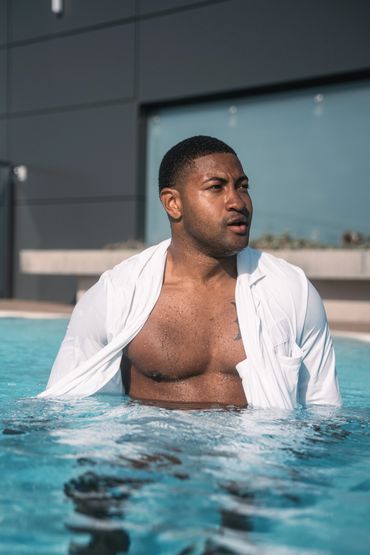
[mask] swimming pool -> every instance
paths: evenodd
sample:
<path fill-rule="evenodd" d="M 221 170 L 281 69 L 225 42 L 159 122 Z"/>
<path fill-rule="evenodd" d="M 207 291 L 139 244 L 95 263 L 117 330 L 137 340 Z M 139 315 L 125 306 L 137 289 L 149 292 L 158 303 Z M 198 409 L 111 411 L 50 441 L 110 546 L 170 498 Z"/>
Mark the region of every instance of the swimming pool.
<path fill-rule="evenodd" d="M 66 326 L 66 320 L 0 319 L 0 387 L 1 425 L 0 553 L 13 554 L 158 554 L 178 555 L 275 554 L 279 555 L 306 554 L 366 554 L 369 546 L 368 518 L 370 506 L 369 443 L 370 345 L 352 340 L 336 340 L 336 347 L 344 404 L 342 409 L 317 408 L 288 411 L 245 409 L 237 410 L 175 411 L 146 406 L 118 397 L 102 395 L 71 402 L 30 398 L 43 388 L 54 356 Z"/>

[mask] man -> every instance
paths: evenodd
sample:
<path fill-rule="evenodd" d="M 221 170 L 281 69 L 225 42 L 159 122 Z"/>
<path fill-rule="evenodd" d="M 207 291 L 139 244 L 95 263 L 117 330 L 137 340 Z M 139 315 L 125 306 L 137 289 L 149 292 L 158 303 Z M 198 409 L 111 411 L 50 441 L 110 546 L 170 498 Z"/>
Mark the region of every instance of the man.
<path fill-rule="evenodd" d="M 207 136 L 195 136 L 175 145 L 162 160 L 159 175 L 160 198 L 170 220 L 172 241 L 165 241 L 122 263 L 104 274 L 96 285 L 86 293 L 76 307 L 45 391 L 41 396 L 64 395 L 88 395 L 104 389 L 122 390 L 121 366 L 125 391 L 133 398 L 166 405 L 187 406 L 223 405 L 293 408 L 300 404 L 341 404 L 336 376 L 334 352 L 321 300 L 301 270 L 276 257 L 247 248 L 252 215 L 252 204 L 248 189 L 248 180 L 234 150 L 221 141 Z"/>

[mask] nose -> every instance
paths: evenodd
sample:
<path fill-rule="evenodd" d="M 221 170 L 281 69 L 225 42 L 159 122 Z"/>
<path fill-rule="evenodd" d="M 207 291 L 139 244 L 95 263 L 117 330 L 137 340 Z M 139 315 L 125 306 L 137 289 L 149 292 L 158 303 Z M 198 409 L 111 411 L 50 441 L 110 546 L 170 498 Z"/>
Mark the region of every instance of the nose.
<path fill-rule="evenodd" d="M 225 205 L 227 210 L 245 211 L 247 207 L 246 196 L 245 194 L 240 192 L 239 190 L 234 187 L 230 187 L 227 192 L 225 199 Z"/>

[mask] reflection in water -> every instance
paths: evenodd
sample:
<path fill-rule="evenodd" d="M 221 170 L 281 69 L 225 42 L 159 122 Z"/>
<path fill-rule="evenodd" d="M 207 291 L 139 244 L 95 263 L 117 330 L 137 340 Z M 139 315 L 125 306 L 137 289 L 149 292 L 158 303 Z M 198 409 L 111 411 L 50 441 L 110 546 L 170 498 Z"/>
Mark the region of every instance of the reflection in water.
<path fill-rule="evenodd" d="M 7 414 L 0 437 L 2 449 L 12 456 L 13 465 L 9 465 L 7 484 L 20 484 L 18 491 L 12 486 L 12 496 L 20 494 L 25 517 L 21 525 L 42 534 L 45 528 L 44 544 L 57 545 L 56 529 L 63 534 L 71 555 L 165 554 L 176 555 L 233 555 L 269 553 L 271 548 L 285 555 L 312 555 L 317 552 L 362 555 L 360 546 L 365 534 L 364 522 L 368 507 L 364 494 L 369 491 L 368 469 L 363 462 L 363 453 L 370 440 L 366 428 L 370 420 L 368 409 L 328 411 L 320 409 L 288 412 L 248 410 L 178 411 L 121 402 L 92 399 L 70 403 L 33 403 L 32 407 L 21 403 L 19 412 Z M 343 496 L 351 500 L 351 511 L 346 513 L 339 510 Z M 343 545 L 334 551 L 331 546 L 338 535 Z M 64 495 L 71 503 L 61 503 L 60 489 L 64 485 Z M 5 491 L 3 495 L 4 504 L 14 503 Z M 74 539 L 65 534 L 65 522 Z M 72 503 L 74 511 L 72 517 L 68 515 Z M 350 528 L 352 535 L 342 533 Z M 50 520 L 49 506 L 54 515 Z"/>
<path fill-rule="evenodd" d="M 82 524 L 68 524 L 67 527 L 71 530 L 78 533 L 90 534 L 91 538 L 88 545 L 79 545 L 73 542 L 70 546 L 69 553 L 75 555 L 114 555 L 127 552 L 130 545 L 130 537 L 121 524 L 124 514 L 124 503 L 130 495 L 130 491 L 140 486 L 140 482 L 136 480 L 130 481 L 108 476 L 99 476 L 91 471 L 87 471 L 78 478 L 71 480 L 65 484 L 64 489 L 66 496 L 72 499 L 77 513 L 89 518 Z"/>
<path fill-rule="evenodd" d="M 248 514 L 245 514 L 245 508 L 248 506 L 253 506 L 255 502 L 255 497 L 250 489 L 245 487 L 245 485 L 232 482 L 227 484 L 223 484 L 221 487 L 229 494 L 230 498 L 234 503 L 234 507 L 243 507 L 243 512 L 238 512 L 235 508 L 229 509 L 224 508 L 220 510 L 221 518 L 221 524 L 223 528 L 238 531 L 250 532 L 255 528 L 251 518 Z"/>
<path fill-rule="evenodd" d="M 73 530 L 79 532 L 91 532 L 92 538 L 88 545 L 85 546 L 71 543 L 69 550 L 69 555 L 115 555 L 128 552 L 129 546 L 129 538 L 124 530 L 108 531 L 99 531 L 92 529 L 82 529 L 70 528 Z"/>
<path fill-rule="evenodd" d="M 330 473 L 314 472 L 325 467 L 329 459 L 334 460 L 339 444 L 349 439 L 351 433 L 342 426 L 341 419 L 326 419 L 319 413 L 306 420 L 301 413 L 268 415 L 247 412 L 229 413 L 230 423 L 224 411 L 207 411 L 202 414 L 160 411 L 151 408 L 139 418 L 131 420 L 130 427 L 119 427 L 120 434 L 114 434 L 115 452 L 112 444 L 107 457 L 79 457 L 78 464 L 90 469 L 65 484 L 64 492 L 74 503 L 76 519 L 67 525 L 71 531 L 90 535 L 88 545 L 70 544 L 70 554 L 113 555 L 126 552 L 141 553 L 146 545 L 149 552 L 160 552 L 168 537 L 172 543 L 172 551 L 166 551 L 178 555 L 226 555 L 244 553 L 246 548 L 257 550 L 253 534 L 268 534 L 285 514 L 299 514 L 316 504 L 320 496 L 331 484 Z M 132 538 L 132 523 L 135 534 L 144 538 L 141 542 Z M 237 428 L 242 432 L 235 442 L 234 433 Z M 136 540 L 140 550 L 131 549 Z M 194 537 L 185 530 L 193 530 Z"/>
<path fill-rule="evenodd" d="M 72 499 L 76 513 L 88 518 L 82 523 L 68 523 L 67 527 L 72 531 L 77 533 L 90 534 L 91 538 L 88 545 L 70 544 L 69 553 L 75 555 L 114 555 L 127 552 L 130 546 L 130 537 L 123 524 L 126 509 L 125 504 L 135 490 L 152 481 L 148 479 L 121 478 L 109 475 L 100 475 L 92 471 L 87 471 L 76 479 L 72 479 L 64 485 L 64 492 L 66 496 Z M 120 455 L 111 465 L 119 468 L 126 467 L 136 470 L 150 471 L 152 467 L 161 470 L 168 470 L 181 464 L 181 460 L 177 456 L 165 453 L 155 453 L 142 456 L 136 459 Z M 80 465 L 97 466 L 96 461 L 82 456 L 78 461 Z M 180 480 L 186 480 L 188 476 L 180 472 L 172 472 L 174 477 Z"/>
<path fill-rule="evenodd" d="M 87 545 L 83 545 L 72 542 L 69 549 L 70 555 L 115 555 L 128 552 L 131 544 L 129 533 L 124 527 L 124 519 L 127 508 L 127 502 L 134 491 L 154 482 L 147 479 L 121 479 L 115 476 L 101 475 L 89 470 L 78 477 L 67 482 L 64 487 L 64 494 L 73 501 L 76 514 L 85 516 L 85 520 L 67 524 L 68 529 L 75 533 L 90 534 L 90 539 Z M 198 545 L 192 543 L 176 553 L 176 555 L 232 555 L 237 553 L 222 544 L 222 535 L 230 533 L 247 533 L 253 530 L 253 521 L 248 515 L 238 511 L 237 505 L 243 504 L 244 508 L 248 505 L 253 505 L 254 499 L 253 493 L 240 484 L 234 482 L 220 485 L 220 490 L 226 493 L 230 500 L 234 501 L 235 507 L 229 509 L 221 507 L 219 513 L 219 526 L 213 532 L 213 537 L 203 538 L 201 552 Z M 178 457 L 161 453 L 141 456 L 138 460 L 119 457 L 119 464 L 126 463 L 133 469 L 150 471 L 156 469 L 164 470 L 170 476 L 182 480 L 186 480 L 190 477 L 180 472 L 172 472 L 172 466 L 181 465 L 181 461 Z M 78 464 L 96 466 L 96 462 L 92 459 L 80 458 Z"/>

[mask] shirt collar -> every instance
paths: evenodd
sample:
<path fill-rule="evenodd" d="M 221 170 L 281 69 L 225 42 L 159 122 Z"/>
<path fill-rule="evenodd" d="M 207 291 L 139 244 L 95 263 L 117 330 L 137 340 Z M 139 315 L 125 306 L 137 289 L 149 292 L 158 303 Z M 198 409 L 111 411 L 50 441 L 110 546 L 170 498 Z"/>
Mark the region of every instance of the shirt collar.
<path fill-rule="evenodd" d="M 261 252 L 251 248 L 247 247 L 237 255 L 237 261 L 238 275 L 244 274 L 247 276 L 249 285 L 251 286 L 264 277 L 265 275 L 260 266 L 260 262 Z"/>

